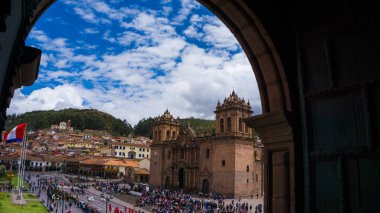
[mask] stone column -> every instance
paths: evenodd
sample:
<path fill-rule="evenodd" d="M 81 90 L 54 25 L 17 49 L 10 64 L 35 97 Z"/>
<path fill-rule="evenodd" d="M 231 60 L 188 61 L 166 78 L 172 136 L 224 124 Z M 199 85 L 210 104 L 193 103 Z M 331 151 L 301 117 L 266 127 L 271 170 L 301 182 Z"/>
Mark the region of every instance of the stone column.
<path fill-rule="evenodd" d="M 279 212 L 286 213 L 295 212 L 295 174 L 294 151 L 294 144 L 292 130 L 289 120 L 290 112 L 282 111 L 275 112 L 271 112 L 256 116 L 251 117 L 244 120 L 248 126 L 255 129 L 259 134 L 263 144 L 264 144 L 264 172 L 263 176 L 264 180 L 264 208 L 266 213 L 275 213 Z"/>

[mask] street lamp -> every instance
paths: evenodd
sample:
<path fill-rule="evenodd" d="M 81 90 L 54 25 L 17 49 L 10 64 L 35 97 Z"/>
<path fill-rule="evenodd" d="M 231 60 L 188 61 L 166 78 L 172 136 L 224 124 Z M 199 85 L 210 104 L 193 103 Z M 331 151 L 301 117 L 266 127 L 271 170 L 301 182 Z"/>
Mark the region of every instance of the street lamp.
<path fill-rule="evenodd" d="M 110 195 L 106 194 L 105 193 L 106 207 L 106 213 L 108 212 L 108 206 L 110 199 Z M 109 212 L 111 213 L 111 211 Z"/>

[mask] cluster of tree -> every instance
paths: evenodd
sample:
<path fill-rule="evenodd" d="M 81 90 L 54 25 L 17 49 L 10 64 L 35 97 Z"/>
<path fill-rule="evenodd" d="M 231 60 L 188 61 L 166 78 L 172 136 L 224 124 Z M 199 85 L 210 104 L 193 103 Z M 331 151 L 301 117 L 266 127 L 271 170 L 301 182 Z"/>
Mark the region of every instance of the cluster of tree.
<path fill-rule="evenodd" d="M 52 110 L 46 111 L 35 111 L 17 115 L 15 114 L 8 116 L 7 122 L 5 128 L 7 129 L 11 129 L 18 124 L 26 122 L 28 123 L 28 130 L 37 130 L 49 128 L 53 125 L 57 125 L 61 122 L 70 120 L 73 128 L 82 131 L 86 129 L 101 130 L 107 131 L 116 136 L 127 136 L 131 134 L 138 136 L 142 136 L 152 138 L 152 133 L 154 118 L 151 117 L 142 119 L 133 127 L 125 120 L 118 119 L 109 114 L 92 109 L 65 109 L 57 111 Z M 213 134 L 215 131 L 215 121 L 213 120 L 197 119 L 192 117 L 190 118 L 179 119 L 181 128 L 185 128 L 189 124 L 197 134 Z"/>
<path fill-rule="evenodd" d="M 4 165 L 0 165 L 0 177 L 5 177 L 7 173 L 6 167 Z"/>
<path fill-rule="evenodd" d="M 57 125 L 63 121 L 67 122 L 69 120 L 71 121 L 71 125 L 74 129 L 81 130 L 89 129 L 98 130 L 104 130 L 114 135 L 119 136 L 128 136 L 133 130 L 132 126 L 125 120 L 118 119 L 109 114 L 92 109 L 63 109 L 65 110 L 53 111 L 55 110 L 43 111 L 35 111 L 17 115 L 15 114 L 9 115 L 5 126 L 6 129 L 11 129 L 15 126 L 21 123 L 28 122 L 28 130 L 36 130 L 49 128 L 53 125 Z"/>
<path fill-rule="evenodd" d="M 189 124 L 192 129 L 199 135 L 206 134 L 214 134 L 215 132 L 215 122 L 216 121 L 212 120 L 199 119 L 191 117 L 187 118 L 179 119 L 181 129 L 186 128 L 188 124 Z M 134 135 L 139 136 L 143 136 L 147 137 L 152 138 L 152 132 L 154 120 L 154 118 L 148 117 L 150 118 L 145 118 L 139 121 L 134 127 Z"/>

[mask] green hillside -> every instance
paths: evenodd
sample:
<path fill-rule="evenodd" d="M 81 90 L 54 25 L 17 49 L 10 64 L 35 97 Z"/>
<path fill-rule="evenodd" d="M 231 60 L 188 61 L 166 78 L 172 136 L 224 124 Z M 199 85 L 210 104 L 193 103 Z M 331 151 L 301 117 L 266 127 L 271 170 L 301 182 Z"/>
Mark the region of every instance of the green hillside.
<path fill-rule="evenodd" d="M 72 127 L 77 130 L 91 129 L 96 130 L 104 130 L 112 134 L 118 136 L 120 135 L 125 136 L 129 135 L 133 130 L 130 124 L 125 120 L 118 119 L 106 113 L 97 110 L 91 109 L 63 109 L 65 110 L 53 111 L 55 110 L 43 111 L 38 111 L 28 112 L 23 114 L 17 115 L 9 115 L 6 124 L 5 129 L 11 129 L 18 124 L 26 122 L 28 123 L 28 130 L 37 130 L 41 129 L 50 128 L 54 124 L 58 124 L 63 121 L 71 120 Z"/>
<path fill-rule="evenodd" d="M 57 111 L 52 110 L 46 111 L 35 111 L 17 115 L 9 115 L 6 124 L 5 129 L 8 130 L 21 123 L 28 122 L 28 130 L 37 130 L 49 128 L 54 124 L 58 124 L 63 121 L 71 120 L 72 126 L 75 130 L 83 130 L 87 129 L 100 130 L 104 130 L 116 136 L 126 136 L 132 133 L 136 136 L 142 136 L 152 138 L 152 131 L 154 118 L 145 118 L 141 120 L 133 128 L 127 121 L 118 119 L 106 113 L 91 109 L 66 109 Z M 181 129 L 186 127 L 188 122 L 197 135 L 206 134 L 211 134 L 215 132 L 215 120 L 210 120 L 191 118 L 180 119 Z"/>
<path fill-rule="evenodd" d="M 213 120 L 209 120 L 193 118 L 191 117 L 192 118 L 188 118 L 180 119 L 180 128 L 182 129 L 186 127 L 187 127 L 187 123 L 189 123 L 191 128 L 198 134 L 196 135 L 207 134 L 213 134 L 215 131 L 215 121 Z M 152 130 L 153 126 L 154 118 L 148 117 L 150 118 L 145 118 L 139 121 L 139 123 L 134 126 L 134 135 L 139 136 L 143 136 L 147 137 L 152 138 Z"/>

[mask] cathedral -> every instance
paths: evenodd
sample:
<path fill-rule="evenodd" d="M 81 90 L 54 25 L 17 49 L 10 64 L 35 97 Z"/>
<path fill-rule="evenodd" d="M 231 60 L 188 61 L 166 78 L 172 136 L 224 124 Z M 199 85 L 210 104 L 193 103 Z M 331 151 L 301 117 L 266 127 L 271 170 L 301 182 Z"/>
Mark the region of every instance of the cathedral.
<path fill-rule="evenodd" d="M 252 136 L 252 130 L 242 121 L 246 118 L 251 117 L 253 112 L 249 103 L 242 99 L 233 91 L 227 99 L 226 97 L 222 104 L 218 101 L 215 112 L 216 117 L 215 122 L 216 129 L 214 134 L 208 135 L 197 136 L 188 124 L 186 128 L 180 128 L 179 121 L 175 119 L 167 109 L 163 115 L 156 117 L 153 128 L 153 142 L 151 149 L 150 183 L 155 187 L 178 188 L 188 191 L 201 191 L 205 193 L 211 192 L 225 195 L 229 197 L 234 196 L 238 196 L 245 197 L 254 195 L 255 196 L 263 194 L 263 163 L 262 152 L 263 146 L 258 138 Z"/>

